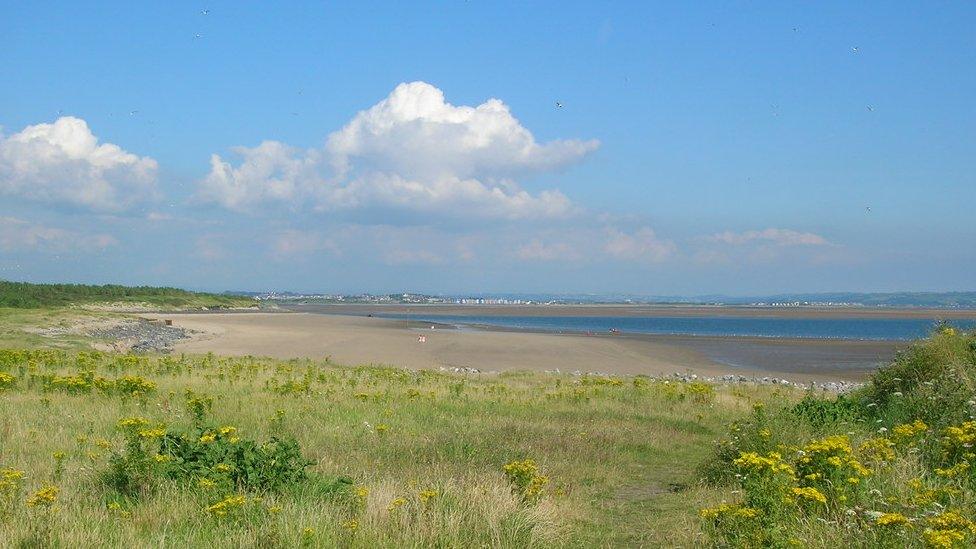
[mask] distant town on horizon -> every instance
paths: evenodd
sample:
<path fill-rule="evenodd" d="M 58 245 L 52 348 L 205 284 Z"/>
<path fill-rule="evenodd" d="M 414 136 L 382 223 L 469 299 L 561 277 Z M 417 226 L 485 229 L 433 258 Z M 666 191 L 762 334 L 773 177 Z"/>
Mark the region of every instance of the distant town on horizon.
<path fill-rule="evenodd" d="M 976 307 L 976 292 L 925 292 L 861 293 L 851 292 L 784 294 L 765 296 L 735 296 L 715 295 L 693 296 L 666 296 L 611 294 L 481 293 L 463 294 L 433 294 L 408 292 L 383 294 L 365 293 L 356 294 L 278 291 L 258 292 L 229 292 L 224 293 L 249 296 L 262 301 L 274 301 L 330 303 L 499 305 L 615 304 L 654 305 L 692 305 L 778 307 L 922 307 L 964 309 Z"/>

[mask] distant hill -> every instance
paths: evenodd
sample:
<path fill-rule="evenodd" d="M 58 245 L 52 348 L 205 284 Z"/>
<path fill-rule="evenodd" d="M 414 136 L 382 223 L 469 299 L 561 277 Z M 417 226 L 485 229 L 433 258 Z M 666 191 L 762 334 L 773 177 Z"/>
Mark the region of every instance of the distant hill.
<path fill-rule="evenodd" d="M 4 281 L 0 280 L 0 307 L 23 308 L 33 308 L 102 303 L 144 303 L 163 307 L 224 308 L 254 305 L 253 299 L 235 295 L 221 295 L 193 292 L 176 288 L 143 286 L 131 287 L 119 285 L 43 284 Z"/>

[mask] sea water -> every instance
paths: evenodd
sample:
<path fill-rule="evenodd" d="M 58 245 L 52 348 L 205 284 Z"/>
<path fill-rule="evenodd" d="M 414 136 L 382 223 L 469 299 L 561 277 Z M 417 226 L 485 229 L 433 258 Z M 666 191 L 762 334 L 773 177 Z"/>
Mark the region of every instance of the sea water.
<path fill-rule="evenodd" d="M 375 314 L 380 317 L 451 324 L 460 327 L 486 326 L 547 332 L 606 333 L 613 331 L 638 334 L 793 338 L 875 340 L 911 340 L 927 336 L 939 321 L 935 318 L 764 318 L 727 316 L 687 317 L 663 316 L 519 316 L 487 315 L 446 315 L 424 312 L 413 314 Z M 976 328 L 976 320 L 952 320 L 950 324 L 961 329 L 968 330 Z"/>

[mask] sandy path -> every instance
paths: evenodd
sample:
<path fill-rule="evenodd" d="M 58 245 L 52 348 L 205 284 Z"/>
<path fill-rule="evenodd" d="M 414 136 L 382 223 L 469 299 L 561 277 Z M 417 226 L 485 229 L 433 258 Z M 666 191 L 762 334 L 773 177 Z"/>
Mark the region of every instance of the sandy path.
<path fill-rule="evenodd" d="M 268 356 L 279 358 L 322 357 L 331 356 L 334 361 L 344 364 L 385 364 L 408 368 L 471 367 L 484 371 L 513 369 L 577 371 L 596 371 L 625 374 L 663 374 L 685 372 L 713 375 L 732 371 L 694 350 L 658 342 L 626 338 L 503 332 L 418 328 L 416 323 L 376 318 L 296 313 L 215 313 L 211 314 L 171 314 L 146 316 L 171 319 L 174 325 L 205 333 L 175 347 L 176 352 Z M 427 343 L 417 343 L 419 334 L 427 335 Z M 759 372 L 742 369 L 734 372 L 751 375 Z"/>

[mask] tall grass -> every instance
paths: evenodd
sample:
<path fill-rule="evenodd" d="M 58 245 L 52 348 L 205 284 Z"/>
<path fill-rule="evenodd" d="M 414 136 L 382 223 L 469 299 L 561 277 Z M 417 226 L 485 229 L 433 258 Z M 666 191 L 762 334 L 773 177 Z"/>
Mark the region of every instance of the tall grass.
<path fill-rule="evenodd" d="M 748 412 L 751 401 L 770 395 L 766 389 L 655 381 L 644 378 L 571 377 L 520 372 L 465 376 L 381 367 L 343 367 L 324 361 L 196 356 L 152 357 L 85 352 L 0 350 L 0 467 L 23 473 L 0 498 L 0 546 L 37 543 L 70 546 L 354 546 L 544 547 L 594 545 L 691 545 L 699 531 L 694 509 L 714 491 L 696 486 L 696 468 L 725 421 Z M 168 451 L 165 441 L 179 436 L 206 449 L 226 426 L 229 445 L 294 439 L 310 466 L 280 483 L 258 484 L 233 480 L 227 468 L 264 467 L 270 461 L 221 457 L 207 470 L 174 474 L 186 455 Z M 53 505 L 28 505 L 27 499 L 49 485 L 59 489 Z M 145 418 L 132 431 L 118 425 L 122 418 Z M 225 500 L 226 515 L 207 510 Z"/>

